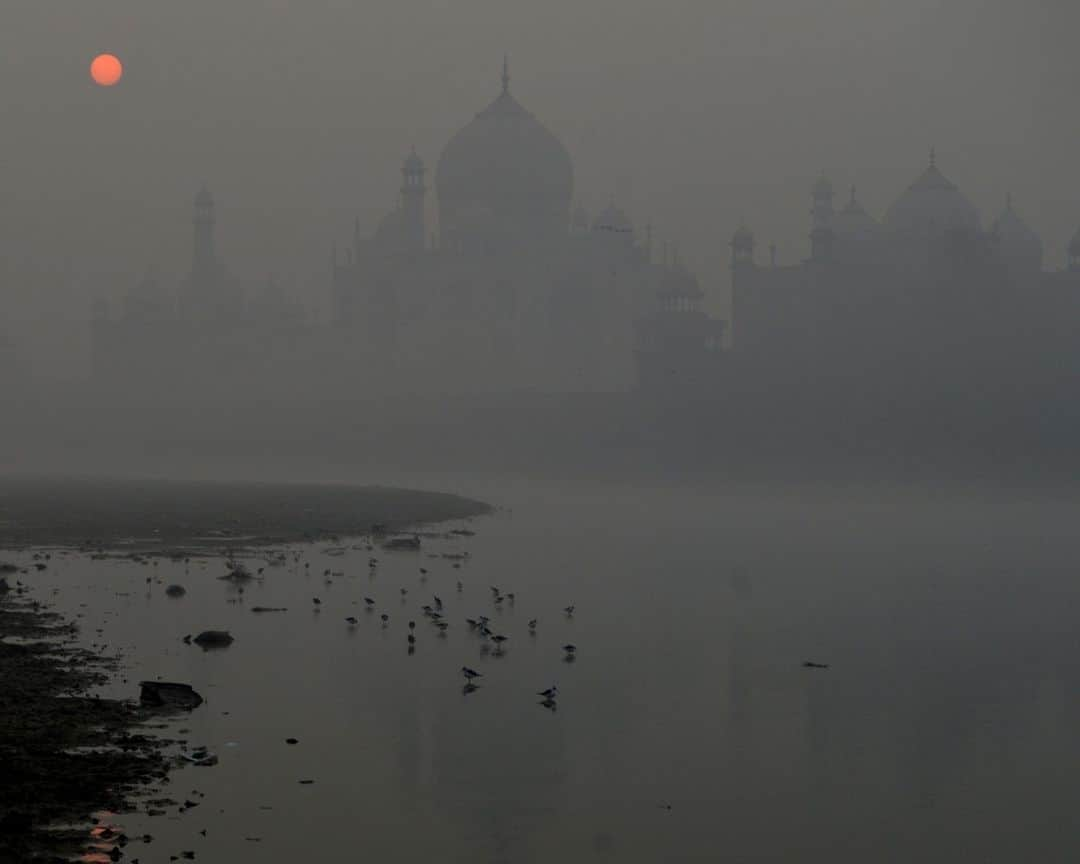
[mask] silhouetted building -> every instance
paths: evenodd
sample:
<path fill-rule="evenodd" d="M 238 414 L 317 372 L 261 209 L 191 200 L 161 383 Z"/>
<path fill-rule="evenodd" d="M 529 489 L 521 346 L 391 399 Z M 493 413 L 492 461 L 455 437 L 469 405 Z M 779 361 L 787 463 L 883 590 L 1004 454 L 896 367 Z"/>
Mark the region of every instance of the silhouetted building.
<path fill-rule="evenodd" d="M 823 174 L 811 188 L 810 258 L 787 267 L 757 263 L 753 234 L 742 226 L 731 241 L 732 303 L 732 374 L 740 387 L 770 392 L 777 398 L 830 397 L 849 403 L 951 395 L 970 400 L 1011 398 L 1020 400 L 1073 387 L 1080 370 L 1080 281 L 1074 254 L 1066 271 L 1044 272 L 1042 242 L 1009 200 L 989 229 L 983 228 L 975 208 L 959 188 L 942 173 L 932 152 L 928 165 L 877 222 L 859 202 L 853 189 L 844 207 L 834 210 L 832 186 Z"/>
<path fill-rule="evenodd" d="M 333 261 L 335 317 L 363 389 L 378 389 L 381 383 L 409 392 L 541 390 L 550 391 L 620 391 L 635 386 L 635 323 L 657 316 L 654 326 L 637 330 L 657 336 L 648 343 L 656 347 L 661 333 L 696 339 L 710 329 L 702 312 L 673 305 L 669 289 L 686 274 L 651 259 L 651 238 L 638 238 L 629 217 L 612 203 L 590 225 L 583 207 L 570 208 L 573 198 L 573 163 L 562 142 L 514 98 L 505 61 L 498 96 L 453 136 L 442 151 L 436 166 L 438 229 L 425 225 L 425 166 L 414 150 L 404 159 L 398 206 L 383 219 L 371 239 L 355 231 L 351 249 Z M 676 330 L 681 315 L 694 322 L 690 329 Z"/>

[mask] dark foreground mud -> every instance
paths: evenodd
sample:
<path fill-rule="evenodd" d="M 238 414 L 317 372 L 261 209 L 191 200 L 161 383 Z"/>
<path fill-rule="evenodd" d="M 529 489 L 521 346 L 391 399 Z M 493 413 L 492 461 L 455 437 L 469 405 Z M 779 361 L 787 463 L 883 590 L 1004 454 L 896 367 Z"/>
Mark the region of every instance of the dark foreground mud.
<path fill-rule="evenodd" d="M 488 511 L 486 504 L 452 495 L 373 487 L 193 485 L 162 483 L 5 479 L 0 479 L 0 864 L 72 860 L 84 852 L 96 811 L 127 811 L 169 782 L 169 770 L 179 761 L 166 750 L 175 743 L 153 733 L 162 715 L 137 703 L 93 697 L 92 690 L 119 672 L 119 661 L 80 648 L 77 629 L 32 598 L 33 575 L 50 557 L 44 549 L 74 548 L 97 557 L 219 555 L 272 544 L 389 532 L 427 523 L 473 516 Z M 95 836 L 95 860 L 135 860 L 125 853 L 126 838 L 104 827 Z M 6 564 L 3 550 L 40 548 L 31 565 Z"/>
<path fill-rule="evenodd" d="M 117 663 L 75 646 L 73 627 L 13 590 L 0 597 L 0 725 L 0 863 L 63 860 L 83 847 L 87 831 L 56 826 L 87 824 L 95 810 L 121 811 L 129 807 L 131 795 L 167 779 L 167 763 L 161 751 L 167 742 L 140 733 L 140 727 L 153 717 L 131 703 L 89 697 L 86 691 L 108 678 Z"/>

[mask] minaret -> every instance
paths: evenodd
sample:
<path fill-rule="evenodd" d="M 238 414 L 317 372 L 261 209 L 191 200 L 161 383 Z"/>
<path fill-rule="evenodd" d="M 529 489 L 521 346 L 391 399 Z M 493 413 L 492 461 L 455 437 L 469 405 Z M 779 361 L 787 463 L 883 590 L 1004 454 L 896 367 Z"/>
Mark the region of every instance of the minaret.
<path fill-rule="evenodd" d="M 812 190 L 813 205 L 811 212 L 812 217 L 811 244 L 811 257 L 815 260 L 824 260 L 831 257 L 832 246 L 833 188 L 831 183 L 822 171 Z"/>
<path fill-rule="evenodd" d="M 402 241 L 407 252 L 423 252 L 426 239 L 424 165 L 414 148 L 404 160 L 402 167 L 401 205 L 402 211 Z"/>
<path fill-rule="evenodd" d="M 502 95 L 509 95 L 509 87 L 510 77 L 508 69 L 508 56 L 504 54 L 501 79 L 502 87 Z"/>
<path fill-rule="evenodd" d="M 214 199 L 204 183 L 194 201 L 193 222 L 193 251 L 191 271 L 191 280 L 194 285 L 205 286 L 216 277 L 217 267 L 217 260 L 215 244 L 215 230 L 216 220 Z"/>

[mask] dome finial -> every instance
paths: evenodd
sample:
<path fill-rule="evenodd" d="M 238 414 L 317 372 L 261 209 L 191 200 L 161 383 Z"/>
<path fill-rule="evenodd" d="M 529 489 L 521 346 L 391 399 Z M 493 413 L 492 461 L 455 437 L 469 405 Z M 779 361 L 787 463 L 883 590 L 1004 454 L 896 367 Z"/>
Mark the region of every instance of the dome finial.
<path fill-rule="evenodd" d="M 501 79 L 502 85 L 502 91 L 505 95 L 509 93 L 509 87 L 510 77 L 508 69 L 508 56 L 504 53 Z"/>

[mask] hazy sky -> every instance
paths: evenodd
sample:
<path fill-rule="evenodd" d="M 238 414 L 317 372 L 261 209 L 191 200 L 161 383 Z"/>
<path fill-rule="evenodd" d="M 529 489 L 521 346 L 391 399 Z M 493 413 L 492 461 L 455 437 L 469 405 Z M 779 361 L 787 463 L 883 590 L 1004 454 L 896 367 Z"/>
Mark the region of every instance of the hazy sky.
<path fill-rule="evenodd" d="M 330 241 L 349 237 L 354 214 L 367 231 L 395 200 L 399 161 L 413 143 L 432 169 L 446 138 L 496 95 L 502 52 L 510 53 L 514 95 L 564 140 L 576 163 L 576 195 L 593 213 L 614 194 L 640 225 L 651 218 L 659 236 L 680 240 L 684 257 L 717 296 L 726 290 L 726 240 L 742 218 L 788 262 L 806 253 L 810 183 L 824 167 L 842 195 L 854 181 L 867 208 L 878 214 L 922 168 L 933 143 L 942 169 L 968 193 L 988 222 L 1011 189 L 1022 213 L 1045 236 L 1049 263 L 1059 267 L 1068 238 L 1080 225 L 1080 116 L 1075 95 L 1080 76 L 1080 4 L 1033 0 L 558 0 L 5 0 L 0 16 L 0 154 L 0 254 L 7 277 L 1 306 L 18 320 L 80 305 L 114 276 L 118 288 L 151 265 L 167 276 L 181 273 L 190 250 L 189 203 L 201 180 L 209 181 L 219 201 L 220 245 L 233 271 L 242 275 L 293 274 L 299 287 L 322 285 Z M 122 56 L 128 71 L 120 87 L 105 91 L 88 82 L 91 56 L 106 49 Z"/>

